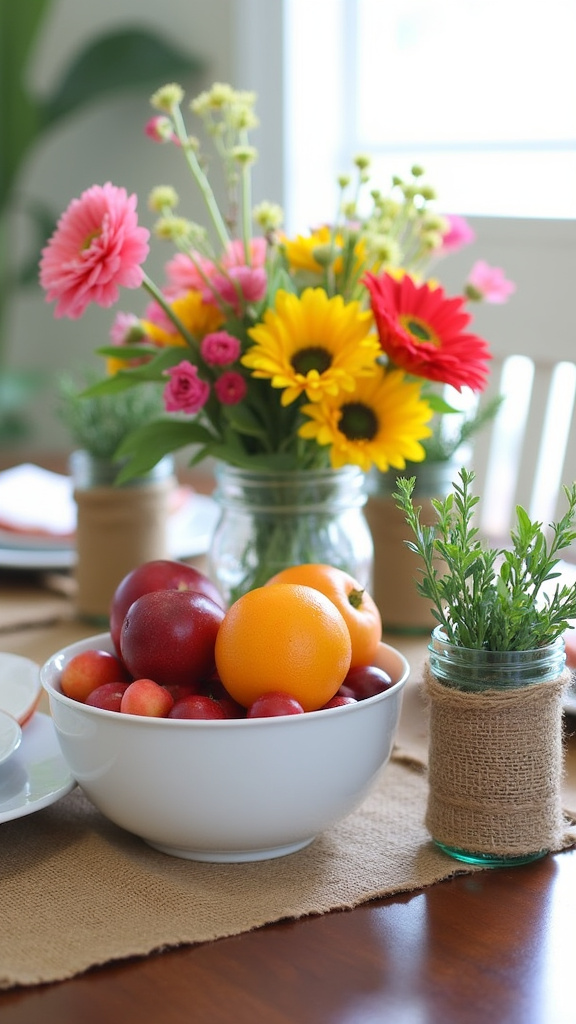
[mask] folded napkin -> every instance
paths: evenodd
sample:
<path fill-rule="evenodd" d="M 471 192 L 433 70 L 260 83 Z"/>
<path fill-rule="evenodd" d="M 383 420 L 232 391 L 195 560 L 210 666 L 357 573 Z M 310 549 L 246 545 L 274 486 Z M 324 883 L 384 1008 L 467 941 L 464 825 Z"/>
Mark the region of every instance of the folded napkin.
<path fill-rule="evenodd" d="M 25 463 L 0 472 L 0 530 L 41 537 L 68 538 L 74 534 L 76 523 L 76 511 L 70 478 L 29 463 Z"/>

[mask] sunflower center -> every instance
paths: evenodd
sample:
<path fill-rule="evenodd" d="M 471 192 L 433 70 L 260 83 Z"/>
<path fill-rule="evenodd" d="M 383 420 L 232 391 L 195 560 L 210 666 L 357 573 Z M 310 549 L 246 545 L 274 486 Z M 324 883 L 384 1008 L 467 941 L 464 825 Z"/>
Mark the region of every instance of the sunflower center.
<path fill-rule="evenodd" d="M 440 340 L 436 334 L 427 322 L 411 314 L 405 314 L 400 317 L 400 322 L 404 328 L 416 342 L 423 342 L 432 344 L 438 347 L 440 346 Z"/>
<path fill-rule="evenodd" d="M 321 374 L 330 368 L 332 361 L 332 356 L 328 351 L 320 346 L 310 346 L 299 350 L 292 357 L 291 364 L 295 372 L 305 376 L 310 372 L 314 370 Z"/>
<path fill-rule="evenodd" d="M 341 410 L 341 416 L 337 427 L 349 441 L 372 441 L 378 432 L 378 419 L 373 409 L 360 402 L 350 402 L 342 405 Z"/>

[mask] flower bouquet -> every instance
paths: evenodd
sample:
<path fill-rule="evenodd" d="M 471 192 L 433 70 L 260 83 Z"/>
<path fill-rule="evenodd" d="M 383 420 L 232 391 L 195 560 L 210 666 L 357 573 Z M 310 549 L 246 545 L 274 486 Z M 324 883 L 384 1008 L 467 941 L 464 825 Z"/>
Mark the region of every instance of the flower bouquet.
<path fill-rule="evenodd" d="M 352 175 L 339 177 L 339 203 L 333 221 L 291 238 L 282 230 L 282 209 L 270 202 L 251 205 L 251 168 L 258 155 L 249 136 L 256 124 L 255 96 L 218 83 L 190 103 L 221 159 L 227 195 L 225 213 L 217 201 L 198 139 L 188 133 L 182 110 L 183 90 L 173 83 L 158 90 L 150 101 L 157 112 L 145 128 L 155 142 L 171 145 L 186 162 L 207 209 L 208 228 L 177 214 L 178 197 L 171 186 L 159 186 L 150 193 L 149 207 L 157 216 L 153 233 L 177 249 L 165 263 L 165 280 L 160 288 L 142 268 L 149 251 L 149 232 L 136 220 L 137 197 L 110 183 L 92 186 L 68 206 L 42 254 L 39 276 L 48 301 L 56 301 L 55 316 L 80 317 L 91 302 L 108 308 L 118 301 L 119 287 L 143 287 L 150 300 L 142 315 L 118 313 L 111 331 L 111 345 L 98 350 L 108 361 L 108 374 L 90 393 L 115 393 L 154 382 L 163 389 L 165 414 L 137 429 L 122 444 L 117 454 L 126 460 L 118 481 L 144 473 L 168 453 L 192 446 L 190 465 L 210 456 L 222 465 L 253 473 L 336 471 L 348 466 L 383 472 L 424 460 L 437 423 L 454 410 L 444 397 L 444 385 L 480 393 L 487 383 L 490 354 L 486 341 L 471 332 L 466 300 L 502 301 L 513 287 L 499 269 L 477 263 L 461 296 L 451 298 L 429 273 L 437 260 L 466 240 L 467 225 L 458 218 L 440 216 L 433 208 L 435 195 L 417 166 L 408 181 L 394 178 L 386 194 L 370 186 L 369 160 L 357 157 Z M 256 561 L 272 563 L 270 544 L 285 545 L 285 522 L 279 539 L 268 538 Z"/>

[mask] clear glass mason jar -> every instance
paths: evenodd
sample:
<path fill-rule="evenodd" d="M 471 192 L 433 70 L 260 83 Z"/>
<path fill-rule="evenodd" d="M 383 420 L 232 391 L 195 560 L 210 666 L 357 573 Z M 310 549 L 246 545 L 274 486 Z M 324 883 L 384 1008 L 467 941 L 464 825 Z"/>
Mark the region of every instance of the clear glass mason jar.
<path fill-rule="evenodd" d="M 503 789 L 508 793 L 511 814 L 516 813 L 518 805 L 530 795 L 516 780 L 523 756 L 529 756 L 535 764 L 546 764 L 546 779 L 538 778 L 536 789 L 541 792 L 552 787 L 552 780 L 557 778 L 556 810 L 560 815 L 560 801 L 562 709 L 558 690 L 552 692 L 544 707 L 545 721 L 540 711 L 530 726 L 520 730 L 530 747 L 529 755 L 518 752 L 518 723 L 511 720 L 513 693 L 534 685 L 559 680 L 565 670 L 565 645 L 562 637 L 543 647 L 521 651 L 494 651 L 461 647 L 449 642 L 439 625 L 432 633 L 429 648 L 429 665 L 432 676 L 443 686 L 470 696 L 470 702 L 459 709 L 465 720 L 465 731 L 487 728 L 485 754 L 481 753 L 480 764 L 471 757 L 469 762 L 456 767 L 463 789 L 457 787 L 449 799 L 454 805 L 455 821 L 477 798 L 490 800 L 492 782 L 496 799 L 501 802 Z M 461 762 L 468 759 L 465 741 L 457 735 L 458 727 L 451 722 L 446 733 L 445 717 L 450 707 L 436 707 L 432 696 L 430 727 L 430 793 L 428 813 L 436 794 L 455 786 L 453 779 L 440 778 L 440 758 L 444 759 L 445 750 L 435 754 L 442 742 L 450 748 L 449 755 L 459 757 Z M 434 811 L 428 823 L 435 843 L 449 855 L 460 861 L 494 867 L 520 865 L 540 858 L 548 852 L 549 846 L 522 855 L 466 849 L 442 841 L 434 834 L 439 812 Z M 492 707 L 477 724 L 475 698 L 501 693 L 511 695 L 504 708 Z M 495 781 L 487 766 L 496 759 L 499 764 L 499 778 Z M 493 737 L 500 727 L 503 738 L 500 749 Z M 515 706 L 521 713 L 523 696 L 519 691 Z M 503 717 L 501 726 L 497 719 L 500 713 Z M 444 741 L 438 738 L 441 729 Z"/>
<path fill-rule="evenodd" d="M 542 647 L 524 651 L 495 651 L 462 647 L 449 643 L 440 625 L 433 630 L 428 648 L 430 667 L 435 677 L 448 686 L 467 692 L 478 692 L 491 689 L 510 690 L 556 678 L 562 673 L 565 663 L 565 649 L 563 637 L 559 637 L 552 643 Z"/>
<path fill-rule="evenodd" d="M 215 466 L 216 485 L 214 496 L 221 509 L 208 554 L 208 573 L 219 587 L 227 603 L 231 603 L 244 593 L 264 584 L 274 574 L 289 566 L 313 562 L 331 564 L 348 572 L 370 591 L 372 583 L 373 543 L 363 510 L 366 499 L 364 474 L 354 466 L 333 469 L 274 472 L 238 469 L 222 462 Z"/>

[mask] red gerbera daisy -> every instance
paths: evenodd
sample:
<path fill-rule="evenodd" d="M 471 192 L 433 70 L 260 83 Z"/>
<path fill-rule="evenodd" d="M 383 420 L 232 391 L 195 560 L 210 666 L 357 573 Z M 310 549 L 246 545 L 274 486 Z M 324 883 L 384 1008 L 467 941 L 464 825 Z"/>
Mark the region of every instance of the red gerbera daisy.
<path fill-rule="evenodd" d="M 461 298 L 448 298 L 442 288 L 425 283 L 418 286 L 408 274 L 398 280 L 386 273 L 378 277 L 369 273 L 363 278 L 370 295 L 372 309 L 382 348 L 394 364 L 413 375 L 448 384 L 459 390 L 465 385 L 476 391 L 483 390 L 486 385 L 488 371 L 487 362 L 491 357 L 487 343 L 481 338 L 466 331 L 472 317 L 463 309 L 465 300 Z"/>

